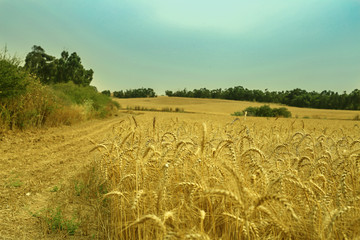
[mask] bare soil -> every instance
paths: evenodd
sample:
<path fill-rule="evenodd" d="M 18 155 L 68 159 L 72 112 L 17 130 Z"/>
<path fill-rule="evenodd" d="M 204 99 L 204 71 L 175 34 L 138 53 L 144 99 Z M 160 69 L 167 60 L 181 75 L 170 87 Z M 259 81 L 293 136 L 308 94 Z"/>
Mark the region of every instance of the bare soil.
<path fill-rule="evenodd" d="M 90 121 L 73 126 L 64 126 L 62 127 L 29 131 L 8 133 L 0 137 L 0 239 L 42 239 L 47 237 L 40 225 L 39 220 L 35 217 L 32 214 L 47 208 L 51 198 L 54 198 L 57 190 L 63 186 L 67 185 L 69 181 L 94 159 L 96 152 L 90 152 L 95 143 L 100 143 L 106 140 L 111 133 L 114 126 L 125 117 L 121 116 L 119 117 L 103 120 L 96 120 Z"/>

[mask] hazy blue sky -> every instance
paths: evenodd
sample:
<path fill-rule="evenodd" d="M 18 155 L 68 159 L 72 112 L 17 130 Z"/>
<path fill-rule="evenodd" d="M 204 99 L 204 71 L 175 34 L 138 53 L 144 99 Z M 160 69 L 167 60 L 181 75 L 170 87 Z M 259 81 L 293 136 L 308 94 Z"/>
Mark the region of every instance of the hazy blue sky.
<path fill-rule="evenodd" d="M 50 54 L 59 58 L 61 51 L 77 52 L 86 68 L 91 68 L 95 71 L 93 83 L 100 90 L 108 89 L 115 90 L 143 87 L 150 87 L 160 94 L 167 90 L 190 89 L 204 87 L 211 89 L 216 88 L 226 88 L 240 85 L 251 89 L 288 90 L 299 87 L 311 91 L 332 90 L 341 92 L 360 88 L 360 0 L 91 0 L 0 0 L 0 47 L 7 45 L 9 52 L 24 59 L 33 45 L 40 45 Z"/>

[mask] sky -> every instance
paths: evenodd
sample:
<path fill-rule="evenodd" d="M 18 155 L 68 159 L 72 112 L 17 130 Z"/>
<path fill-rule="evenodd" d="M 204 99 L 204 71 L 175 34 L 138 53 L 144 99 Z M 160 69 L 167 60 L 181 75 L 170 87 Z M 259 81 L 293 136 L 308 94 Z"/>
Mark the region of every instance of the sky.
<path fill-rule="evenodd" d="M 340 92 L 360 89 L 360 0 L 190 0 L 0 0 L 0 48 L 7 47 L 9 53 L 24 60 L 33 45 L 40 45 L 48 54 L 59 57 L 62 51 L 75 52 L 79 55 L 85 68 L 94 70 L 94 79 L 91 83 L 100 90 L 108 89 L 113 91 L 145 87 L 153 88 L 159 95 L 164 94 L 165 90 L 176 90 L 200 88 L 205 87 L 210 89 L 240 86 L 251 89 L 278 91 L 300 88 L 310 91 L 330 90 Z"/>

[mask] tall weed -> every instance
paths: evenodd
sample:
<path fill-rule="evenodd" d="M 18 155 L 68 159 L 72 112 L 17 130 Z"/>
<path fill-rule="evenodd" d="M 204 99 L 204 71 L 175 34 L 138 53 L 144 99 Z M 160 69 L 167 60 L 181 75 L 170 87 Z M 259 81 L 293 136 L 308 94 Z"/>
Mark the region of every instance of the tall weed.
<path fill-rule="evenodd" d="M 98 117 L 103 118 L 107 116 L 112 114 L 113 111 L 119 108 L 119 105 L 113 101 L 107 96 L 98 92 L 95 87 L 89 86 L 78 86 L 71 82 L 63 83 L 52 85 L 56 95 L 63 101 L 65 105 L 72 105 L 83 106 L 84 113 L 87 118 L 91 118 Z"/>

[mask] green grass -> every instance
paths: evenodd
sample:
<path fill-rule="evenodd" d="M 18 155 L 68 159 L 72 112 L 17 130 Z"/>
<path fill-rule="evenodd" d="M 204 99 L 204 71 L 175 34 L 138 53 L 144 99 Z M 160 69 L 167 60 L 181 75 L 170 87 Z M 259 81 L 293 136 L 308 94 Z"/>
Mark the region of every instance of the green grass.
<path fill-rule="evenodd" d="M 32 213 L 32 216 L 38 218 L 44 223 L 46 227 L 48 232 L 57 232 L 64 231 L 69 235 L 74 235 L 79 227 L 80 226 L 80 222 L 74 217 L 70 218 L 66 218 L 60 208 L 60 207 L 55 208 L 57 209 L 53 209 L 43 210 L 39 212 L 41 213 Z"/>
<path fill-rule="evenodd" d="M 8 179 L 6 183 L 6 186 L 12 188 L 10 187 L 14 187 L 17 188 L 22 186 L 23 184 L 23 182 L 19 179 L 17 178 L 19 177 L 12 177 Z"/>
<path fill-rule="evenodd" d="M 120 107 L 120 105 L 116 102 L 111 100 L 111 98 L 105 95 L 98 92 L 95 87 L 91 86 L 79 86 L 71 82 L 64 83 L 56 84 L 51 86 L 57 96 L 62 100 L 65 105 L 79 105 L 83 106 L 87 114 L 93 117 L 98 117 L 103 118 L 107 116 Z"/>
<path fill-rule="evenodd" d="M 80 196 L 83 191 L 85 187 L 85 186 L 82 182 L 78 181 L 75 181 L 74 186 L 74 188 L 76 196 Z"/>
<path fill-rule="evenodd" d="M 57 192 L 59 189 L 59 187 L 55 185 L 50 191 L 51 192 Z"/>

